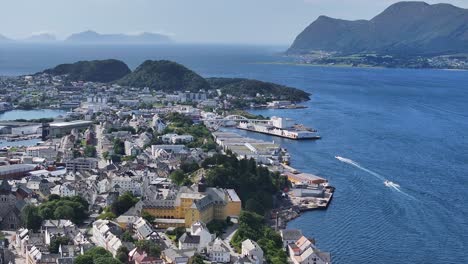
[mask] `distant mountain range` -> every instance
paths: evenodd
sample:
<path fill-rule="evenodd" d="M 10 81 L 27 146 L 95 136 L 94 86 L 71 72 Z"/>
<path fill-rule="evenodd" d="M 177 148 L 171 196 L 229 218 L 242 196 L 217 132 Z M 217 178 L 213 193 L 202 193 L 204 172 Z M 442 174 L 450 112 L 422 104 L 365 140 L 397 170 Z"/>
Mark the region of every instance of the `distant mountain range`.
<path fill-rule="evenodd" d="M 32 42 L 52 42 L 57 41 L 55 35 L 48 33 L 42 33 L 38 34 L 34 34 L 27 38 L 21 41 Z"/>
<path fill-rule="evenodd" d="M 171 39 L 165 35 L 145 32 L 137 35 L 119 34 L 101 34 L 94 31 L 84 31 L 86 32 L 77 33 L 70 36 L 65 40 L 66 42 L 83 43 L 98 43 L 109 44 L 116 43 L 137 44 L 160 43 L 170 43 Z"/>
<path fill-rule="evenodd" d="M 12 41 L 12 40 L 8 38 L 3 35 L 0 34 L 0 43 L 4 42 L 8 42 Z"/>
<path fill-rule="evenodd" d="M 437 4 L 431 5 L 424 2 L 401 2 L 392 5 L 383 12 L 370 20 L 362 20 L 350 21 L 321 16 L 301 33 L 297 37 L 287 52 L 291 54 L 303 54 L 315 51 L 337 52 L 343 54 L 372 53 L 394 55 L 431 55 L 452 54 L 468 52 L 468 9 L 464 9 L 448 4 Z"/>
<path fill-rule="evenodd" d="M 1 35 L 0 36 L 0 43 L 23 42 L 45 43 L 60 42 L 66 43 L 93 44 L 164 44 L 173 42 L 168 36 L 162 34 L 150 33 L 146 32 L 134 35 L 126 34 L 101 34 L 94 31 L 85 31 L 71 35 L 63 41 L 56 38 L 53 34 L 47 33 L 35 34 L 27 38 L 14 40 Z"/>

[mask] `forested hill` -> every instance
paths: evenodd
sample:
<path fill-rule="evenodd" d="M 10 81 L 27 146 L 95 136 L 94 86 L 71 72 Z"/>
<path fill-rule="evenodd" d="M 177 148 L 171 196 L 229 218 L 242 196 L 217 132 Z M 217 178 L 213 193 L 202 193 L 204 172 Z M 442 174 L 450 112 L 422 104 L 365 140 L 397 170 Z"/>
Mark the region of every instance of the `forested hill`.
<path fill-rule="evenodd" d="M 294 88 L 272 83 L 255 80 L 239 78 L 207 78 L 208 82 L 213 89 L 219 89 L 224 94 L 228 94 L 236 96 L 241 97 L 245 96 L 254 97 L 258 94 L 261 94 L 267 97 L 297 102 L 310 100 L 310 94 L 304 91 Z"/>
<path fill-rule="evenodd" d="M 103 83 L 115 81 L 125 76 L 131 72 L 130 68 L 123 62 L 118 60 L 112 59 L 107 60 L 80 61 L 75 63 L 69 64 L 63 64 L 59 65 L 54 68 L 46 70 L 41 73 L 45 73 L 58 76 L 59 75 L 65 75 L 68 77 L 66 79 L 70 81 L 80 81 L 103 82 Z"/>
<path fill-rule="evenodd" d="M 202 90 L 220 90 L 223 95 L 227 94 L 238 97 L 240 99 L 248 97 L 255 98 L 259 93 L 265 101 L 278 100 L 289 100 L 295 102 L 308 101 L 310 94 L 301 90 L 294 88 L 272 83 L 249 79 L 237 78 L 204 78 L 195 72 L 181 64 L 172 61 L 164 60 L 148 60 L 144 62 L 132 72 L 125 63 L 117 60 L 102 60 L 100 61 L 82 61 L 71 64 L 62 64 L 52 69 L 49 69 L 42 72 L 54 75 L 66 75 L 68 81 L 87 81 L 120 84 L 118 85 L 124 86 L 140 88 L 148 87 L 153 90 L 157 90 L 169 93 L 175 92 L 186 91 L 196 92 Z"/>
<path fill-rule="evenodd" d="M 166 91 L 164 92 L 185 91 L 192 91 L 207 90 L 211 87 L 205 79 L 193 71 L 178 63 L 166 60 L 153 61 L 147 60 L 140 65 L 131 73 L 121 79 L 117 83 L 124 86 L 144 87 L 148 87 L 152 89 Z"/>

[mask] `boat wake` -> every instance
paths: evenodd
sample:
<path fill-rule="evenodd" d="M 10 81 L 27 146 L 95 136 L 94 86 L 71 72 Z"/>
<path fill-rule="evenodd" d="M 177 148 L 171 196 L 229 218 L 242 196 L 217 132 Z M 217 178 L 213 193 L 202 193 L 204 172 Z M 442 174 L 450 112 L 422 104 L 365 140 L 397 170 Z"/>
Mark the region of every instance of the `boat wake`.
<path fill-rule="evenodd" d="M 358 163 L 350 159 L 345 158 L 340 156 L 335 156 L 335 158 L 342 162 L 346 163 L 353 166 L 370 174 L 374 176 L 380 180 L 384 181 L 385 179 L 383 176 L 362 166 Z"/>
<path fill-rule="evenodd" d="M 362 166 L 358 163 L 350 159 L 339 156 L 335 156 L 336 159 L 344 163 L 346 163 L 355 167 L 372 175 L 378 179 L 383 181 L 385 186 L 386 186 L 412 199 L 416 200 L 414 197 L 408 194 L 401 190 L 401 186 L 398 184 L 388 180 L 383 176 L 377 173 Z"/>

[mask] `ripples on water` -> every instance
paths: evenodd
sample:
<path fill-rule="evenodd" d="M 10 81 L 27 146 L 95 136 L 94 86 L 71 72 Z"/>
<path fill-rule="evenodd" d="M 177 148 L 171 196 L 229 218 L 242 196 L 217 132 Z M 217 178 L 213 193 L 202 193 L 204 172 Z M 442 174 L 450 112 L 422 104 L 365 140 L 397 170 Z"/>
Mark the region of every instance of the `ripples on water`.
<path fill-rule="evenodd" d="M 84 59 L 113 58 L 123 59 L 133 68 L 146 59 L 171 59 L 187 65 L 205 76 L 220 76 L 256 78 L 297 87 L 313 93 L 312 101 L 306 103 L 309 108 L 298 110 L 263 110 L 254 112 L 268 116 L 276 115 L 291 117 L 307 125 L 318 129 L 323 139 L 318 141 L 298 142 L 242 131 L 238 133 L 278 142 L 287 147 L 292 156 L 292 165 L 303 171 L 319 174 L 329 179 L 337 189 L 330 207 L 325 211 L 310 212 L 290 223 L 290 227 L 300 228 L 307 236 L 316 237 L 320 249 L 331 251 L 335 263 L 468 263 L 467 251 L 468 245 L 468 197 L 467 193 L 468 179 L 468 117 L 467 72 L 421 70 L 337 68 L 258 64 L 257 62 L 274 61 L 281 59 L 270 54 L 282 49 L 258 47 L 209 46 L 143 47 L 57 47 L 53 49 L 42 47 L 33 48 L 21 47 L 0 48 L 0 75 L 35 72 L 55 64 Z M 382 180 L 365 171 L 337 160 L 334 156 L 342 156 L 379 175 L 401 185 L 400 190 L 414 198 L 408 197 L 394 189 L 384 185 Z"/>

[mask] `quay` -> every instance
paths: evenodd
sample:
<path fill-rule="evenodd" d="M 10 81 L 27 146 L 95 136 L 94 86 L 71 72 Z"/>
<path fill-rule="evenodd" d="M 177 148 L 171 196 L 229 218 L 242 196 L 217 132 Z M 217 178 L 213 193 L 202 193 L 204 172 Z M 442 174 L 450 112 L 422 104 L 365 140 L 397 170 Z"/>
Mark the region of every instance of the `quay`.
<path fill-rule="evenodd" d="M 317 131 L 306 127 L 300 124 L 295 124 L 295 120 L 288 118 L 276 117 L 274 116 L 269 120 L 265 122 L 257 122 L 241 121 L 237 127 L 238 129 L 261 133 L 285 138 L 295 140 L 316 140 L 321 138 L 317 133 Z"/>

